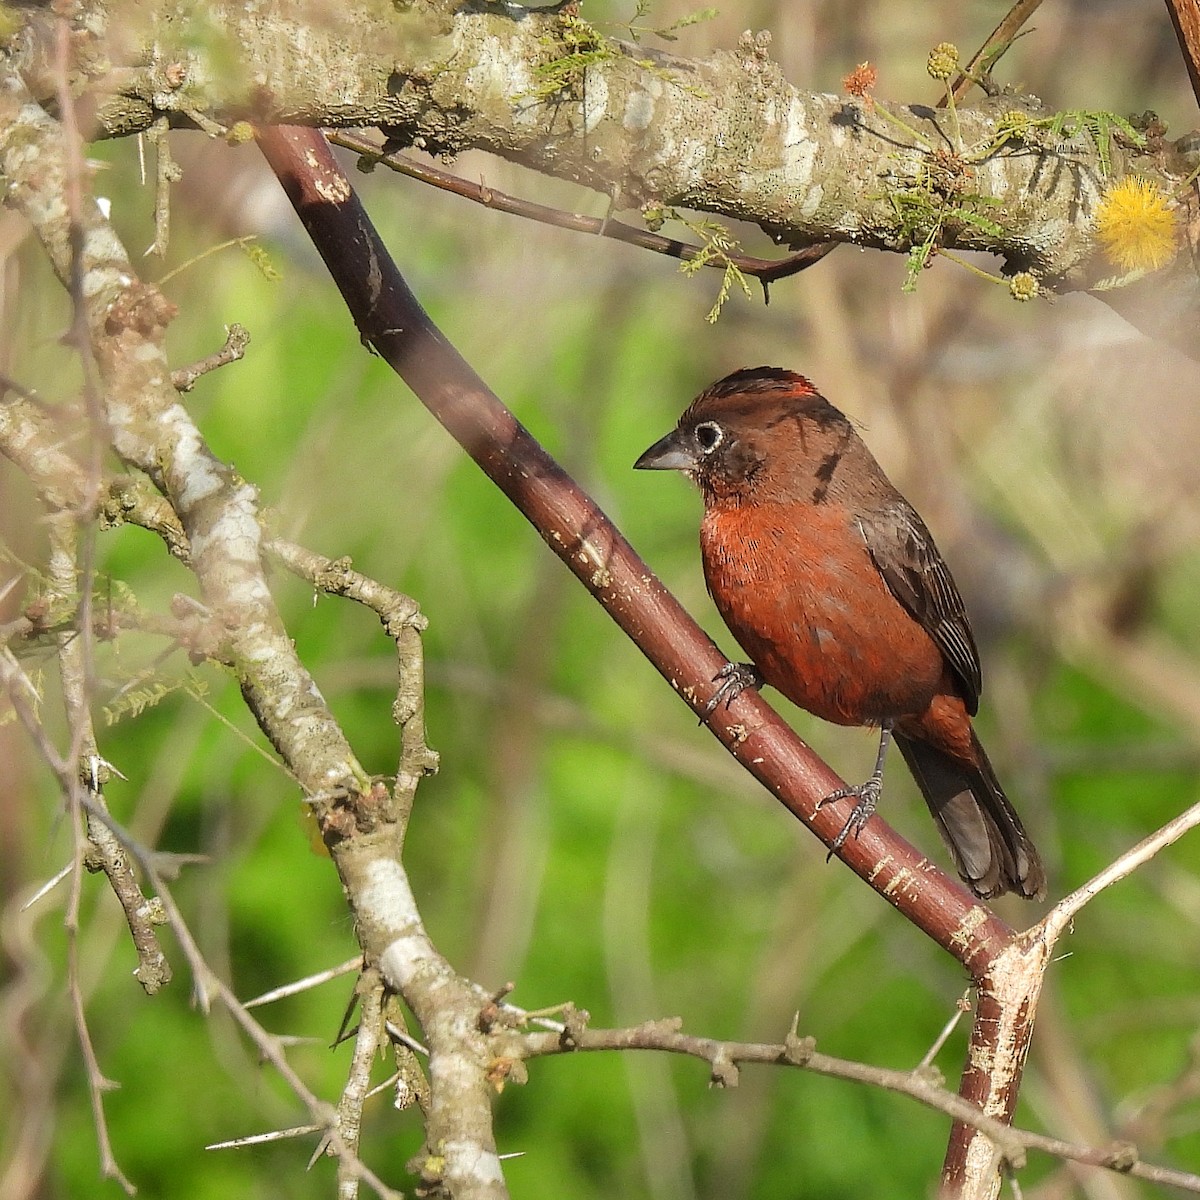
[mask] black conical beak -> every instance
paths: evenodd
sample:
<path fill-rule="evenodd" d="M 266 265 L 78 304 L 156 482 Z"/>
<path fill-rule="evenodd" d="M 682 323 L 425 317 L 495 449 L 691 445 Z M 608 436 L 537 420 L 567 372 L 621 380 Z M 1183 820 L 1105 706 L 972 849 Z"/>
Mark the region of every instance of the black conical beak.
<path fill-rule="evenodd" d="M 682 433 L 677 429 L 662 438 L 643 453 L 634 464 L 634 469 L 694 471 L 697 465 L 695 454 L 684 442 Z"/>

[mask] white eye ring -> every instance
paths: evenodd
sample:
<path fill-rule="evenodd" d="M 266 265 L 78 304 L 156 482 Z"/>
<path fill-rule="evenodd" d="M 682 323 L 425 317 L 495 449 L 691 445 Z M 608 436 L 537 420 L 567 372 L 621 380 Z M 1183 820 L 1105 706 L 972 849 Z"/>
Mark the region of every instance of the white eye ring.
<path fill-rule="evenodd" d="M 722 428 L 713 421 L 699 423 L 693 431 L 695 439 L 703 454 L 708 454 L 714 451 L 724 440 L 724 434 Z"/>

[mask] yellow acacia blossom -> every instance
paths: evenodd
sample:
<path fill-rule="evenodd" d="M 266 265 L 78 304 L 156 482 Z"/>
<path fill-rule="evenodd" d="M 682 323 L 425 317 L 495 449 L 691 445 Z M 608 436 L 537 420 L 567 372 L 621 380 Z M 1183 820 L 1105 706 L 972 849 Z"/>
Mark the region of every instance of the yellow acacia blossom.
<path fill-rule="evenodd" d="M 1106 258 L 1116 267 L 1127 272 L 1136 270 L 1151 271 L 1164 266 L 1171 261 L 1176 251 L 1175 215 L 1168 205 L 1168 198 L 1157 186 L 1142 178 L 1127 176 L 1109 188 L 1101 200 L 1096 213 L 1095 236 Z"/>
<path fill-rule="evenodd" d="M 1009 282 L 1010 293 L 1014 299 L 1025 302 L 1036 298 L 1040 292 L 1040 284 L 1036 277 L 1028 272 L 1020 272 L 1012 277 Z"/>
<path fill-rule="evenodd" d="M 957 46 L 948 42 L 943 42 L 934 47 L 929 53 L 927 61 L 927 70 L 929 75 L 936 80 L 948 80 L 958 67 L 959 59 L 959 52 Z"/>

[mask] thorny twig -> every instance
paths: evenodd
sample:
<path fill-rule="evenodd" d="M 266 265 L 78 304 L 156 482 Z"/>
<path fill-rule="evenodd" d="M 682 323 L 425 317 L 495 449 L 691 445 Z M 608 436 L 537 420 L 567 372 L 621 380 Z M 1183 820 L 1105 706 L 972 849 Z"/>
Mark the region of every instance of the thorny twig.
<path fill-rule="evenodd" d="M 1200 1175 L 1140 1161 L 1135 1148 L 1125 1143 L 1104 1148 L 1081 1145 L 1011 1126 L 986 1115 L 977 1106 L 946 1090 L 926 1069 L 901 1071 L 817 1053 L 814 1039 L 798 1037 L 794 1024 L 784 1043 L 754 1043 L 727 1041 L 684 1034 L 679 1019 L 656 1020 L 625 1029 L 593 1029 L 586 1025 L 586 1015 L 573 1010 L 557 1031 L 522 1034 L 510 1052 L 528 1057 L 583 1051 L 616 1050 L 659 1050 L 698 1058 L 709 1064 L 715 1086 L 736 1086 L 738 1063 L 755 1063 L 797 1067 L 822 1075 L 866 1084 L 901 1094 L 987 1134 L 1014 1168 L 1024 1164 L 1024 1150 L 1032 1149 L 1065 1159 L 1200 1193 Z M 518 1022 L 525 1015 L 509 1007 L 509 1011 Z"/>
<path fill-rule="evenodd" d="M 84 661 L 85 641 L 78 630 L 71 630 L 59 637 L 59 665 L 72 744 L 65 761 L 77 764 L 67 790 L 74 844 L 73 869 L 65 923 L 67 934 L 67 987 L 86 1075 L 103 1176 L 116 1180 L 129 1196 L 136 1190 L 121 1170 L 113 1152 L 102 1095 L 114 1086 L 101 1072 L 88 1025 L 79 970 L 79 922 L 83 869 L 89 858 L 89 847 L 95 847 L 95 862 L 103 865 L 119 898 L 138 891 L 127 861 L 103 836 L 84 838 L 82 796 L 87 794 L 98 811 L 103 805 L 98 766 L 99 758 L 87 703 L 87 672 Z M 76 585 L 77 544 L 73 519 L 61 513 L 53 521 L 48 582 L 57 593 L 69 597 Z M 154 955 L 144 963 L 154 991 L 170 974 L 148 921 L 144 931 Z M 143 930 L 138 913 L 147 907 L 136 902 L 126 915 L 137 942 Z"/>
<path fill-rule="evenodd" d="M 383 1008 L 384 985 L 378 971 L 372 968 L 362 973 L 356 985 L 360 1016 L 351 1065 L 337 1107 L 339 1131 L 348 1149 L 357 1157 L 359 1149 L 363 1107 L 370 1090 L 370 1075 L 375 1059 L 385 1042 Z M 358 1177 L 343 1158 L 339 1158 L 338 1175 L 338 1200 L 355 1200 L 358 1194 Z"/>
<path fill-rule="evenodd" d="M 222 1004 L 265 1060 L 269 1061 L 309 1112 L 328 1139 L 329 1148 L 355 1177 L 367 1183 L 382 1200 L 398 1200 L 399 1195 L 366 1166 L 340 1135 L 336 1110 L 312 1092 L 286 1059 L 279 1039 L 264 1028 L 208 963 L 196 944 L 190 928 L 179 909 L 166 883 L 157 870 L 154 853 L 141 846 L 108 812 L 94 805 L 85 796 L 83 803 L 85 810 L 105 823 L 128 853 L 135 859 L 161 899 L 165 922 L 171 927 L 192 973 L 196 999 L 202 1011 L 208 1012 L 214 1000 Z"/>

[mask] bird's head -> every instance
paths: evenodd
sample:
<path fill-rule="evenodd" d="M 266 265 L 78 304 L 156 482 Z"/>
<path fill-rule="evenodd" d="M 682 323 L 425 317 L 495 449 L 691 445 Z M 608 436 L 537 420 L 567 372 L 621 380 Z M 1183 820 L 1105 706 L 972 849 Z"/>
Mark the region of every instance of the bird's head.
<path fill-rule="evenodd" d="M 759 495 L 799 499 L 818 504 L 828 492 L 833 475 L 844 453 L 858 440 L 847 418 L 826 401 L 804 376 L 778 368 L 760 367 L 740 370 L 716 382 L 697 397 L 682 415 L 676 428 L 645 451 L 635 463 L 635 469 L 680 470 L 696 481 L 707 503 L 735 503 Z"/>

